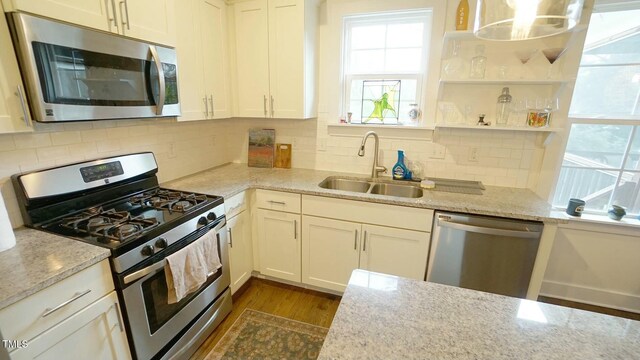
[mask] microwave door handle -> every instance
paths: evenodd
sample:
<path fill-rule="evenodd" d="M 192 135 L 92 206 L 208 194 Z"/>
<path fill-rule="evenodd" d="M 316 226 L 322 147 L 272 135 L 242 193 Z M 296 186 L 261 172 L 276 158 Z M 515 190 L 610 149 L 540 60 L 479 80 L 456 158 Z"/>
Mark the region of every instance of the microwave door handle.
<path fill-rule="evenodd" d="M 158 102 L 156 108 L 156 115 L 162 115 L 165 101 L 166 90 L 165 87 L 165 79 L 163 67 L 159 57 L 155 46 L 152 45 L 149 47 L 151 55 L 156 67 L 158 73 L 159 93 Z"/>

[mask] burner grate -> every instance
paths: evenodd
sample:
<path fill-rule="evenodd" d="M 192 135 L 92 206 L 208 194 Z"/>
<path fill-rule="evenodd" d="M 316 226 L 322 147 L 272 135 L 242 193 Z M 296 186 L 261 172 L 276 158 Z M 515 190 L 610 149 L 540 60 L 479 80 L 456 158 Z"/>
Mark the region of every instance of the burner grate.
<path fill-rule="evenodd" d="M 129 199 L 130 204 L 139 205 L 145 207 L 149 207 L 161 210 L 167 210 L 170 212 L 185 212 L 198 205 L 207 201 L 206 195 L 198 195 L 191 193 L 185 193 L 177 191 L 158 189 L 137 195 Z"/>
<path fill-rule="evenodd" d="M 124 242 L 139 235 L 143 232 L 159 225 L 157 219 L 153 218 L 145 218 L 141 216 L 136 217 L 132 217 L 129 212 L 123 211 L 118 212 L 112 209 L 104 211 L 102 208 L 92 208 L 72 217 L 64 218 L 61 223 L 61 226 L 72 230 L 77 233 L 86 234 L 96 237 L 100 241 L 107 241 L 111 240 L 115 241 Z"/>

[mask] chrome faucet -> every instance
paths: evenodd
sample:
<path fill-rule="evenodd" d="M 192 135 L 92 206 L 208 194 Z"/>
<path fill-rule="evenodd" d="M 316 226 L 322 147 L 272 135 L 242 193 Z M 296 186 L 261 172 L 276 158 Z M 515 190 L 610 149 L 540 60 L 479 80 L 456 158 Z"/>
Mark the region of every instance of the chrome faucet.
<path fill-rule="evenodd" d="M 374 157 L 373 161 L 371 177 L 374 178 L 378 178 L 378 174 L 381 172 L 385 173 L 387 172 L 387 168 L 378 164 L 379 158 L 379 138 L 376 132 L 370 131 L 365 134 L 360 147 L 358 154 L 362 158 L 365 154 L 365 148 L 366 142 L 369 136 L 373 136 L 375 141 L 374 152 Z"/>

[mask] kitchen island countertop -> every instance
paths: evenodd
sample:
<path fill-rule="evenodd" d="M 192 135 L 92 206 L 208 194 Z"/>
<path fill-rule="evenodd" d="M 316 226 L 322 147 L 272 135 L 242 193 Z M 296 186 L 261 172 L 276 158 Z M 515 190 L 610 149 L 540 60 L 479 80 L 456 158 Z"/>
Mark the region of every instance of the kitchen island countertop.
<path fill-rule="evenodd" d="M 313 195 L 396 205 L 492 216 L 557 223 L 567 221 L 552 214 L 550 205 L 530 190 L 515 188 L 488 186 L 482 195 L 475 195 L 425 190 L 422 198 L 404 198 L 325 189 L 317 185 L 327 177 L 367 178 L 367 175 L 306 169 L 251 168 L 246 165 L 232 163 L 217 167 L 162 184 L 161 186 L 178 190 L 216 195 L 228 198 L 240 192 L 253 188 L 299 193 Z"/>
<path fill-rule="evenodd" d="M 339 359 L 555 359 L 640 359 L 640 322 L 596 313 L 487 293 L 360 270 L 354 270 L 319 356 L 320 360 Z"/>
<path fill-rule="evenodd" d="M 20 228 L 14 230 L 16 238 L 16 246 L 0 253 L 0 306 L 0 310 L 78 272 L 109 257 L 110 253 L 108 249 L 88 244 L 42 231 L 28 228 Z"/>

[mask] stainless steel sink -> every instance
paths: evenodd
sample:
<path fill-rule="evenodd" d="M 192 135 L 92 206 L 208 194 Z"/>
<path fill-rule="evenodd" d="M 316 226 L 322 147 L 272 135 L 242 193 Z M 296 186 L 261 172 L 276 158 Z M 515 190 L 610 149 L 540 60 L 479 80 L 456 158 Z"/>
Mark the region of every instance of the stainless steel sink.
<path fill-rule="evenodd" d="M 363 181 L 345 179 L 331 178 L 327 178 L 318 185 L 321 187 L 327 189 L 339 190 L 357 192 L 362 193 L 366 193 L 369 189 L 371 185 L 370 183 Z"/>
<path fill-rule="evenodd" d="M 377 194 L 382 195 L 402 197 L 411 198 L 417 198 L 423 196 L 423 190 L 417 187 L 408 185 L 401 185 L 382 183 L 375 183 L 370 192 L 372 194 Z"/>
<path fill-rule="evenodd" d="M 326 189 L 338 190 L 362 193 L 410 198 L 418 198 L 423 196 L 423 190 L 417 186 L 379 182 L 355 179 L 335 178 L 329 177 L 322 181 L 319 186 Z"/>

